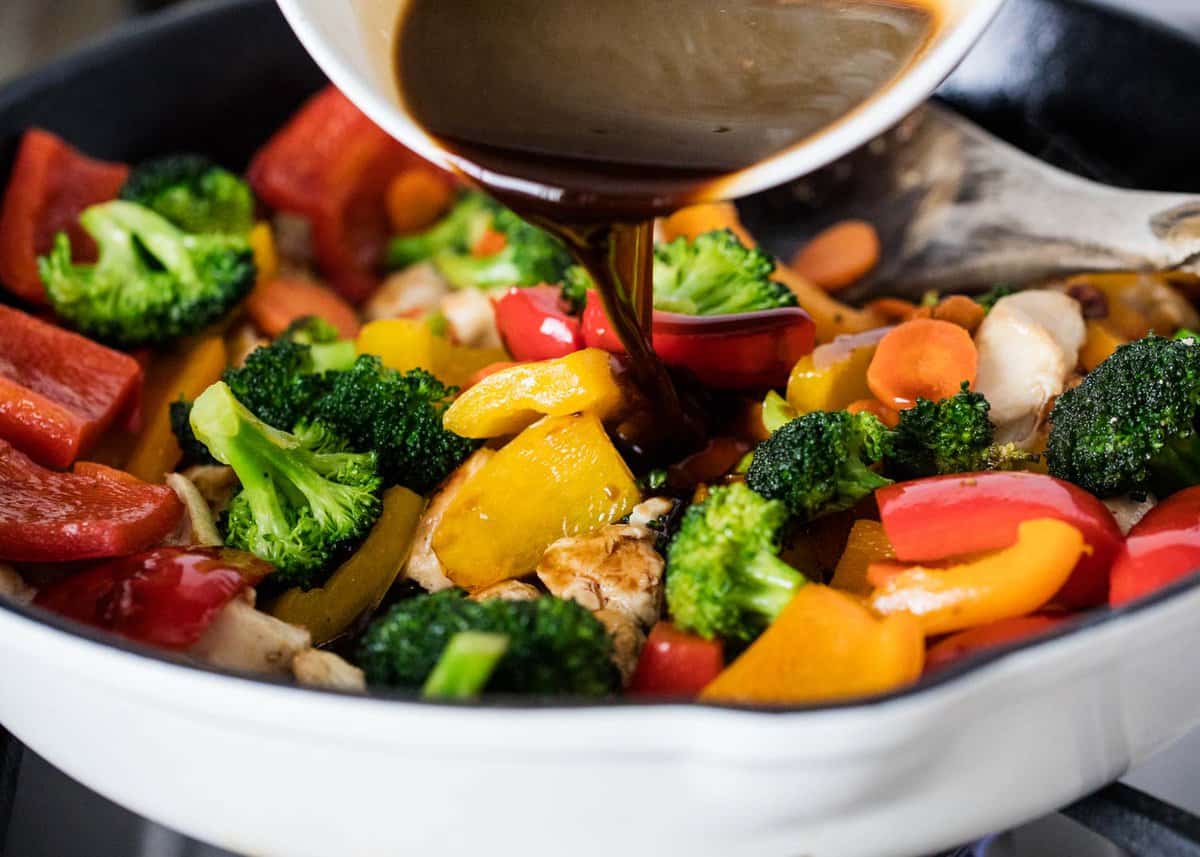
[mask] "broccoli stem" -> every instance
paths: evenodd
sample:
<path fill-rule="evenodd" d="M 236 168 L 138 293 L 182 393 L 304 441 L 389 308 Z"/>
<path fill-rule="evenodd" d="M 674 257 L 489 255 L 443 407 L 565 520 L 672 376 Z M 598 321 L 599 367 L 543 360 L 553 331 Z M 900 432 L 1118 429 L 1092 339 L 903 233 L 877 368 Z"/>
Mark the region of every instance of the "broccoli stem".
<path fill-rule="evenodd" d="M 476 697 L 483 690 L 509 646 L 509 639 L 505 634 L 471 631 L 464 631 L 456 634 L 450 639 L 425 683 L 421 695 L 428 698 L 457 699 L 470 699 Z"/>
<path fill-rule="evenodd" d="M 357 357 L 357 351 L 353 340 L 344 340 L 336 342 L 323 344 L 310 344 L 310 354 L 314 373 L 322 373 L 328 371 L 345 371 L 353 364 Z"/>
<path fill-rule="evenodd" d="M 739 591 L 737 601 L 772 621 L 786 607 L 798 588 L 807 582 L 805 577 L 777 556 L 769 551 L 761 551 L 745 566 L 742 580 L 746 585 Z"/>
<path fill-rule="evenodd" d="M 1175 439 L 1169 442 L 1151 459 L 1150 466 L 1157 493 L 1161 495 L 1170 493 L 1182 487 L 1200 484 L 1200 433 L 1193 432 L 1186 437 Z"/>

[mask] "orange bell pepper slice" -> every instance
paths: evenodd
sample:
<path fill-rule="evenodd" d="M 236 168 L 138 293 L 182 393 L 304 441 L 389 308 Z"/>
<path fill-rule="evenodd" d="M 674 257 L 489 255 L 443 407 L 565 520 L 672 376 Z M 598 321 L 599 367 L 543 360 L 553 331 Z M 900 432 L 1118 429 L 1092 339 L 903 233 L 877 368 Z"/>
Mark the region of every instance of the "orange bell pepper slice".
<path fill-rule="evenodd" d="M 861 519 L 854 522 L 845 547 L 835 569 L 830 585 L 834 588 L 863 598 L 871 594 L 873 588 L 868 573 L 873 564 L 895 558 L 894 550 L 880 522 L 868 519 Z"/>
<path fill-rule="evenodd" d="M 918 680 L 924 665 L 924 642 L 919 623 L 905 614 L 879 618 L 852 596 L 821 585 L 807 584 L 800 589 L 772 625 L 736 660 L 704 689 L 700 697 L 703 701 L 784 705 L 810 703 L 867 696 L 892 691 Z"/>
<path fill-rule="evenodd" d="M 944 634 L 1034 612 L 1048 602 L 1066 583 L 1081 556 L 1091 550 L 1078 529 L 1060 520 L 1044 518 L 1025 521 L 1019 525 L 1017 544 L 943 569 L 930 568 L 918 565 L 888 576 L 872 593 L 869 599 L 870 606 L 883 615 L 907 614 L 917 619 L 926 635 Z"/>

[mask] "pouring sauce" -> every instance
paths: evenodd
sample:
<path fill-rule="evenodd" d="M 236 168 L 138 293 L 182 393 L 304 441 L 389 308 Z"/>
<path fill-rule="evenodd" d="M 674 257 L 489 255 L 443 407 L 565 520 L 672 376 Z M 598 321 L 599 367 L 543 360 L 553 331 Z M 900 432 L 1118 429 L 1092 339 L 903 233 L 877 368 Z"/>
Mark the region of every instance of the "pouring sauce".
<path fill-rule="evenodd" d="M 847 116 L 883 89 L 918 56 L 937 28 L 935 9 L 915 0 L 599 0 L 409 0 L 402 14 L 396 41 L 396 71 L 404 110 L 442 146 L 458 170 L 526 218 L 560 236 L 595 279 L 611 322 L 629 353 L 634 379 L 671 425 L 694 434 L 671 379 L 651 348 L 653 218 L 700 200 L 720 198 L 722 179 L 785 151 Z"/>

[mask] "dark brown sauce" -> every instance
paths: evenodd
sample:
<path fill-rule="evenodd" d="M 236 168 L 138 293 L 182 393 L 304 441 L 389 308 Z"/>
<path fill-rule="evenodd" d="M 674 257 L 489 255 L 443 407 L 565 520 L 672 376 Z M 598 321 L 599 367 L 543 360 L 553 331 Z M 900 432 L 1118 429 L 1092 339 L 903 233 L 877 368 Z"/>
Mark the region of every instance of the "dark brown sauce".
<path fill-rule="evenodd" d="M 839 121 L 886 87 L 928 42 L 938 20 L 930 6 L 910 0 L 527 0 L 408 0 L 400 22 L 396 50 L 399 87 L 406 111 L 442 145 L 459 171 L 523 215 L 560 235 L 596 280 L 612 322 L 630 356 L 634 378 L 671 424 L 693 434 L 674 385 L 650 346 L 652 219 L 689 203 L 719 195 L 720 179 L 774 156 Z"/>

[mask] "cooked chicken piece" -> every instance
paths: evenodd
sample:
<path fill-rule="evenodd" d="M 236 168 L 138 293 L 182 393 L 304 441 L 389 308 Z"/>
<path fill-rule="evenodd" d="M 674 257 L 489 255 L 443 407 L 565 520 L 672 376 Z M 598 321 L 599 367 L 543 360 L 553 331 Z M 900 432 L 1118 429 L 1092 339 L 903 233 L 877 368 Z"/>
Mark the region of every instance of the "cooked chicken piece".
<path fill-rule="evenodd" d="M 484 601 L 496 599 L 512 601 L 530 601 L 540 597 L 541 593 L 537 588 L 527 583 L 515 580 L 506 580 L 484 588 L 472 594 L 471 598 L 476 601 Z"/>
<path fill-rule="evenodd" d="M 366 692 L 366 681 L 363 671 L 355 667 L 339 656 L 331 652 L 309 648 L 296 655 L 291 664 L 293 675 L 298 683 L 305 686 L 352 692 Z"/>
<path fill-rule="evenodd" d="M 217 516 L 227 508 L 238 491 L 240 484 L 233 469 L 223 465 L 196 465 L 185 470 L 181 475 L 190 481 L 207 503 L 213 515 Z"/>
<path fill-rule="evenodd" d="M 293 269 L 299 268 L 304 269 L 311 267 L 314 258 L 311 223 L 307 218 L 279 211 L 273 218 L 273 233 L 281 267 Z"/>
<path fill-rule="evenodd" d="M 229 364 L 240 368 L 245 362 L 249 355 L 259 348 L 269 344 L 269 340 L 261 335 L 257 328 L 251 322 L 245 322 L 226 336 L 226 341 Z"/>
<path fill-rule="evenodd" d="M 477 289 L 467 288 L 446 294 L 440 301 L 440 309 L 447 321 L 449 329 L 455 341 L 466 346 L 486 348 L 500 348 L 502 345 L 496 321 L 492 301 L 485 293 Z"/>
<path fill-rule="evenodd" d="M 185 514 L 175 532 L 165 540 L 165 544 L 204 546 L 219 546 L 224 543 L 218 530 L 209 504 L 191 480 L 179 473 L 170 473 L 165 478 L 165 482 L 176 494 L 184 506 Z"/>
<path fill-rule="evenodd" d="M 1111 498 L 1102 501 L 1112 513 L 1123 535 L 1128 535 L 1129 531 L 1157 504 L 1157 500 L 1150 494 L 1140 500 L 1127 496 Z"/>
<path fill-rule="evenodd" d="M 362 309 L 367 321 L 414 316 L 424 316 L 438 309 L 440 303 L 450 290 L 449 284 L 444 280 L 431 263 L 423 262 L 406 268 L 387 277 Z"/>
<path fill-rule="evenodd" d="M 482 448 L 476 452 L 454 471 L 434 496 L 427 507 L 414 535 L 413 547 L 404 573 L 430 593 L 450 588 L 454 585 L 445 574 L 443 567 L 432 547 L 433 537 L 452 498 L 467 480 L 482 468 L 494 453 L 490 449 Z"/>
<path fill-rule="evenodd" d="M 998 308 L 1002 303 L 1006 309 L 1018 309 L 1034 322 L 1041 325 L 1054 339 L 1062 350 L 1070 369 L 1074 369 L 1078 361 L 1079 352 L 1087 338 L 1082 306 L 1078 300 L 1061 292 L 1042 289 L 1035 289 L 1017 293 L 1003 298 L 997 304 Z"/>
<path fill-rule="evenodd" d="M 975 337 L 978 354 L 978 367 L 975 390 L 985 396 L 991 405 L 990 417 L 999 428 L 1040 415 L 1050 400 L 1062 392 L 1066 380 L 1075 367 L 1076 359 L 1067 356 L 1053 334 L 1017 305 L 1010 304 L 1011 297 L 1000 300 L 984 320 Z"/>
<path fill-rule="evenodd" d="M 36 594 L 36 590 L 26 582 L 23 578 L 11 565 L 0 563 L 0 598 L 20 604 L 28 604 L 32 602 Z"/>
<path fill-rule="evenodd" d="M 658 621 L 662 608 L 664 560 L 654 549 L 654 532 L 644 527 L 611 524 L 588 536 L 561 538 L 547 549 L 537 568 L 538 577 L 552 594 L 562 598 L 575 600 L 591 611 L 620 610 L 647 627 Z"/>
<path fill-rule="evenodd" d="M 643 647 L 646 641 L 646 635 L 637 620 L 623 610 L 598 610 L 593 614 L 604 626 L 612 640 L 613 646 L 612 660 L 620 673 L 623 685 L 628 685 L 636 668 Z"/>
<path fill-rule="evenodd" d="M 255 673 L 290 675 L 293 661 L 297 654 L 311 647 L 311 636 L 307 630 L 284 622 L 257 610 L 244 599 L 235 599 L 220 613 L 197 643 L 189 649 L 189 654 L 216 667 Z"/>
<path fill-rule="evenodd" d="M 646 500 L 634 507 L 629 516 L 629 522 L 630 526 L 646 527 L 650 524 L 669 515 L 675 507 L 675 501 L 665 497 L 654 497 Z"/>

